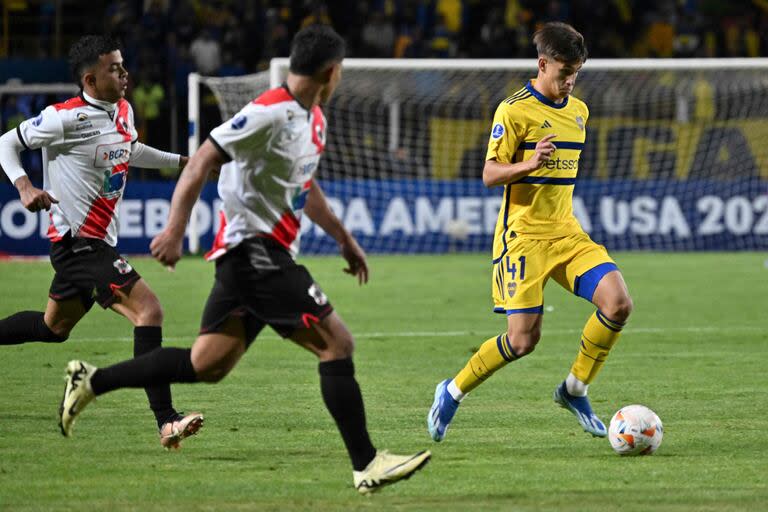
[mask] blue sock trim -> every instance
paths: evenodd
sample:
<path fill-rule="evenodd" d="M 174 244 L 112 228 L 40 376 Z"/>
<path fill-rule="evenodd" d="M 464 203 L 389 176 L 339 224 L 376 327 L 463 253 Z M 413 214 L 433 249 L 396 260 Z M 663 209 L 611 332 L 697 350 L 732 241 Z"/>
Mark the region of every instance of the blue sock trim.
<path fill-rule="evenodd" d="M 624 325 L 620 323 L 612 321 L 606 317 L 598 310 L 596 310 L 596 315 L 598 319 L 604 326 L 612 331 L 617 332 L 621 332 L 621 327 L 619 328 L 614 327 L 614 325 Z"/>
<path fill-rule="evenodd" d="M 592 268 L 583 274 L 576 277 L 574 281 L 574 294 L 591 302 L 595 291 L 601 279 L 608 273 L 618 269 L 617 265 L 612 262 L 607 262 L 598 265 Z"/>
<path fill-rule="evenodd" d="M 514 361 L 513 360 L 513 358 L 509 357 L 505 351 L 504 346 L 502 341 L 502 337 L 506 337 L 507 336 L 499 335 L 496 340 L 497 342 L 497 347 L 500 353 L 504 359 L 508 362 Z M 508 347 L 508 340 L 506 343 Z"/>

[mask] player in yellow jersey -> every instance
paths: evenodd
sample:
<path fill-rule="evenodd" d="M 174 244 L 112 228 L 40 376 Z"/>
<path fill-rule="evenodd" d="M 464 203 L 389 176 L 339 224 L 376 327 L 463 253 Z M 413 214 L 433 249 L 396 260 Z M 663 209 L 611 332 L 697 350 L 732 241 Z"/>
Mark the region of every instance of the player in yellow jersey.
<path fill-rule="evenodd" d="M 587 396 L 587 391 L 619 337 L 632 309 L 632 302 L 622 275 L 604 247 L 593 242 L 581 227 L 573 213 L 572 198 L 589 112 L 585 103 L 570 95 L 587 54 L 583 36 L 568 24 L 547 22 L 533 37 L 538 53 L 538 76 L 500 104 L 494 117 L 482 179 L 487 187 L 504 186 L 504 194 L 496 226 L 493 250 L 492 292 L 495 312 L 507 315 L 507 331 L 485 341 L 456 376 L 437 384 L 434 401 L 427 418 L 428 430 L 433 440 L 441 442 L 462 398 L 502 367 L 532 352 L 539 340 L 542 326 L 545 284 L 551 278 L 572 293 L 593 303 L 598 308 L 587 321 L 582 333 L 578 353 L 567 377 L 554 391 L 554 402 L 574 413 L 584 431 L 603 438 L 607 433 L 604 423 L 594 414 Z"/>

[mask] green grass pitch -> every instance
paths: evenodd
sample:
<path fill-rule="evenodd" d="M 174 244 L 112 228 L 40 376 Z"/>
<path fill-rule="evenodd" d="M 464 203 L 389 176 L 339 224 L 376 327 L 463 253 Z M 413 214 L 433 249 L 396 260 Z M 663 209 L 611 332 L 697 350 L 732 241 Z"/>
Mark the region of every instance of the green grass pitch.
<path fill-rule="evenodd" d="M 64 344 L 0 347 L 0 511 L 55 510 L 161 511 L 280 510 L 579 510 L 583 511 L 646 510 L 759 510 L 768 504 L 768 420 L 768 308 L 768 271 L 761 253 L 616 253 L 635 302 L 635 314 L 590 394 L 596 410 L 606 422 L 620 406 L 639 402 L 654 409 L 665 424 L 665 439 L 653 457 L 623 458 L 614 454 L 605 439 L 593 439 L 580 430 L 574 418 L 551 401 L 552 390 L 565 376 L 577 350 L 579 334 L 592 306 L 567 294 L 553 282 L 547 287 L 543 338 L 534 354 L 502 370 L 464 401 L 445 442 L 436 445 L 426 435 L 425 418 L 437 381 L 453 375 L 482 341 L 504 330 L 503 317 L 490 313 L 490 265 L 486 254 L 371 257 L 371 284 L 362 288 L 342 272 L 340 257 L 303 259 L 357 337 L 356 372 L 366 400 L 369 429 L 376 446 L 400 452 L 431 448 L 434 460 L 412 479 L 364 499 L 353 490 L 350 467 L 340 438 L 320 398 L 315 357 L 266 330 L 231 375 L 218 385 L 175 385 L 176 407 L 206 413 L 206 427 L 177 453 L 162 452 L 143 390 L 126 390 L 102 396 L 81 415 L 71 440 L 58 433 L 57 414 L 66 362 L 77 357 L 102 366 L 127 358 L 132 353 L 131 326 L 120 316 L 94 308 Z M 132 258 L 132 262 L 158 294 L 164 306 L 166 345 L 190 346 L 213 275 L 212 265 L 186 258 L 172 274 L 148 259 Z M 19 310 L 43 308 L 52 272 L 47 262 L 0 262 L 0 318 Z"/>

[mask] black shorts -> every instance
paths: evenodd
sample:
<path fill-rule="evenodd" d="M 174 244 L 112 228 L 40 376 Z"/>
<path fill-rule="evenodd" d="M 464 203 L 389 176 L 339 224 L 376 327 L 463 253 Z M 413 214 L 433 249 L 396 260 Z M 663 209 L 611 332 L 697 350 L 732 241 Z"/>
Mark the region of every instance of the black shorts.
<path fill-rule="evenodd" d="M 104 308 L 111 306 L 116 300 L 114 291 L 118 289 L 129 290 L 141 277 L 122 256 L 111 246 L 102 240 L 73 237 L 68 233 L 61 241 L 52 243 L 50 251 L 50 259 L 55 272 L 49 291 L 49 297 L 57 301 L 64 300 L 79 296 L 87 311 L 97 302 Z"/>
<path fill-rule="evenodd" d="M 267 324 L 283 337 L 290 337 L 297 329 L 306 328 L 329 315 L 334 310 L 326 296 L 315 282 L 306 268 L 296 264 L 288 252 L 279 245 L 256 239 L 251 239 L 243 242 L 217 260 L 214 286 L 209 296 L 202 316 L 200 334 L 218 332 L 230 316 L 240 317 L 245 328 L 246 346 L 250 344 Z M 267 259 L 271 264 L 265 265 Z"/>

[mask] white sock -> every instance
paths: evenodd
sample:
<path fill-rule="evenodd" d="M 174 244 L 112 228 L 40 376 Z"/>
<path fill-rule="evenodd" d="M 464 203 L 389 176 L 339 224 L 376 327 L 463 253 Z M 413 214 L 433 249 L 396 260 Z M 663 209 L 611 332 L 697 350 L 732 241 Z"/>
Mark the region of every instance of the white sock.
<path fill-rule="evenodd" d="M 461 392 L 457 385 L 456 386 L 455 380 L 452 379 L 448 385 L 447 390 L 452 397 L 458 402 L 461 402 L 465 395 L 465 394 Z"/>
<path fill-rule="evenodd" d="M 569 394 L 573 396 L 577 396 L 582 397 L 587 395 L 589 385 L 584 383 L 578 379 L 570 372 L 566 379 L 566 387 Z"/>

